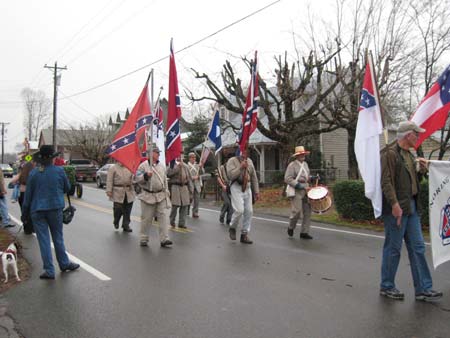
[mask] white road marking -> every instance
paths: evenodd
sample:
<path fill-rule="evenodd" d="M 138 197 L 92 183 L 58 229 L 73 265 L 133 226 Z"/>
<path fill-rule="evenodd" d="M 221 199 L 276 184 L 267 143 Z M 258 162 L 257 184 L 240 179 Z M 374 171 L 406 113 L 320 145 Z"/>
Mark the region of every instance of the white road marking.
<path fill-rule="evenodd" d="M 93 275 L 95 277 L 103 281 L 110 281 L 111 279 L 110 277 L 104 274 L 80 259 L 74 256 L 68 252 L 66 252 L 71 261 L 80 264 L 81 268 L 82 268 Z M 20 221 L 16 218 L 10 214 L 9 214 L 12 220 L 17 224 L 21 224 L 21 221 Z M 54 248 L 53 244 L 51 244 L 52 248 Z"/>
<path fill-rule="evenodd" d="M 358 232 L 329 228 L 317 226 L 311 226 L 311 228 L 327 231 L 341 233 L 366 237 L 369 237 L 373 238 L 382 239 L 384 240 L 384 236 L 370 234 Z M 254 216 L 251 218 L 260 220 L 273 222 L 285 224 L 289 224 L 289 222 L 274 219 L 259 217 Z M 220 213 L 220 211 L 214 209 L 200 208 L 199 209 L 211 212 Z M 426 246 L 431 244 L 429 242 L 425 242 Z"/>

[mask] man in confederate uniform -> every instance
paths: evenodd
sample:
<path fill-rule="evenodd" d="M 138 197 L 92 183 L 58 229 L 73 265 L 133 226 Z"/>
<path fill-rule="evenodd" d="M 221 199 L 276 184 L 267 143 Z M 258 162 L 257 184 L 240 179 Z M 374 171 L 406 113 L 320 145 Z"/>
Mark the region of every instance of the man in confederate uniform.
<path fill-rule="evenodd" d="M 171 207 L 169 196 L 168 184 L 164 165 L 159 162 L 159 156 L 160 152 L 159 148 L 155 145 L 152 151 L 152 167 L 149 160 L 142 162 L 139 166 L 136 174 L 135 181 L 141 189 L 141 191 L 138 196 L 141 202 L 141 215 L 140 246 L 148 246 L 149 234 L 149 228 L 152 224 L 155 216 L 157 217 L 159 224 L 159 238 L 161 247 L 166 247 L 173 244 L 169 237 L 169 233 L 166 210 Z"/>
<path fill-rule="evenodd" d="M 193 191 L 193 187 L 192 178 L 189 170 L 189 166 L 181 160 L 181 154 L 173 168 L 169 167 L 167 170 L 167 176 L 170 181 L 170 192 L 172 205 L 172 209 L 170 215 L 170 223 L 172 227 L 175 227 L 176 216 L 179 208 L 179 214 L 178 227 L 185 229 L 186 227 L 186 214 L 191 202 L 191 198 Z"/>
<path fill-rule="evenodd" d="M 259 197 L 259 185 L 252 159 L 247 158 L 247 150 L 244 150 L 241 155 L 233 157 L 227 162 L 226 169 L 230 185 L 231 196 L 231 200 L 234 211 L 232 217 L 229 232 L 230 240 L 236 240 L 236 228 L 242 216 L 243 216 L 243 224 L 240 238 L 240 242 L 246 244 L 251 244 L 253 243 L 248 236 L 251 228 L 251 219 L 253 214 L 252 197 L 252 190 L 255 197 L 255 202 Z"/>
<path fill-rule="evenodd" d="M 135 197 L 135 193 L 132 184 L 132 173 L 120 163 L 118 162 L 110 167 L 107 174 L 106 189 L 106 194 L 113 202 L 113 222 L 115 229 L 118 229 L 120 220 L 123 216 L 122 223 L 123 232 L 132 232 L 130 225 L 130 217 L 133 204 Z"/>
<path fill-rule="evenodd" d="M 299 146 L 295 148 L 295 160 L 288 165 L 285 175 L 285 183 L 294 188 L 295 190 L 295 196 L 290 197 L 291 207 L 289 226 L 287 231 L 289 236 L 292 237 L 298 220 L 301 216 L 302 220 L 300 239 L 310 239 L 314 238 L 309 233 L 311 218 L 311 209 L 307 197 L 307 188 L 309 187 L 308 183 L 310 178 L 310 173 L 308 165 L 305 159 L 306 154 L 311 153 L 305 150 L 303 146 Z"/>
<path fill-rule="evenodd" d="M 192 178 L 194 190 L 193 188 L 192 214 L 192 217 L 197 218 L 199 217 L 198 213 L 199 209 L 199 204 L 200 194 L 203 186 L 202 179 L 200 173 L 204 170 L 201 164 L 196 163 L 196 154 L 192 152 L 188 154 L 189 160 L 188 164 L 190 173 Z"/>

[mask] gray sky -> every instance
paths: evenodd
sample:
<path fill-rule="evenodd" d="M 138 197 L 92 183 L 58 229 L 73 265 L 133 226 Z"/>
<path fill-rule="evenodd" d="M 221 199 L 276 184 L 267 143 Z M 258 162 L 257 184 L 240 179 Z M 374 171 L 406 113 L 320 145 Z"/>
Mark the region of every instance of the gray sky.
<path fill-rule="evenodd" d="M 49 98 L 53 97 L 52 71 L 43 68 L 44 64 L 53 66 L 56 60 L 59 66 L 67 66 L 68 70 L 63 71 L 61 84 L 59 88 L 58 127 L 66 127 L 95 120 L 99 116 L 116 113 L 133 106 L 144 84 L 151 67 L 155 69 L 155 97 L 160 86 L 165 87 L 161 95 L 167 98 L 169 62 L 167 58 L 131 75 L 95 90 L 67 99 L 63 97 L 81 92 L 119 77 L 168 56 L 170 39 L 174 37 L 174 50 L 178 51 L 259 9 L 276 0 L 185 1 L 149 0 L 105 0 L 91 1 L 20 0 L 0 3 L 0 13 L 2 62 L 0 66 L 0 122 L 10 122 L 7 135 L 6 151 L 13 151 L 16 144 L 23 140 L 23 105 L 20 95 L 21 90 L 26 87 L 44 90 Z M 258 49 L 261 77 L 270 78 L 275 67 L 273 56 L 293 50 L 292 30 L 298 32 L 307 22 L 307 1 L 297 0 L 283 0 L 200 43 L 177 54 L 176 59 L 181 98 L 185 113 L 192 109 L 184 95 L 184 87 L 202 91 L 202 84 L 190 72 L 191 67 L 217 78 L 226 59 L 240 65 L 238 57 L 244 55 L 250 57 Z M 312 11 L 320 14 L 323 20 L 332 20 L 334 16 L 334 1 L 328 0 L 312 3 Z"/>

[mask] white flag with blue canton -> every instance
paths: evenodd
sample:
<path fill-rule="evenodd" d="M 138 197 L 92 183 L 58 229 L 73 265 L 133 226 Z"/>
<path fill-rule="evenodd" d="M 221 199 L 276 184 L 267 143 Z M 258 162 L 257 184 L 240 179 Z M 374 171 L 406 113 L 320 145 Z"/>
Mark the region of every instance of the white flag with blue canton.
<path fill-rule="evenodd" d="M 220 123 L 219 110 L 216 110 L 216 111 L 213 118 L 210 129 L 207 135 L 208 139 L 210 139 L 213 144 L 214 144 L 215 148 L 215 156 L 222 148 L 221 132 Z"/>
<path fill-rule="evenodd" d="M 354 146 L 355 155 L 358 163 L 359 170 L 364 181 L 365 191 L 365 196 L 371 200 L 374 211 L 375 218 L 381 217 L 382 205 L 381 170 L 379 136 L 382 132 L 382 124 L 380 107 L 377 96 L 375 78 L 373 72 L 373 63 L 369 57 L 366 67 L 364 80 L 362 88 L 358 118 Z"/>

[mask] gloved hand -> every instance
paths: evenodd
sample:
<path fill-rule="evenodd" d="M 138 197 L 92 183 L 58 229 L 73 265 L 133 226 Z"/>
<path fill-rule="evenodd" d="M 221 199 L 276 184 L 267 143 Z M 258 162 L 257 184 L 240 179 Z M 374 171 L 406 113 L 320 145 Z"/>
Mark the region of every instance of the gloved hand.
<path fill-rule="evenodd" d="M 295 185 L 295 189 L 298 190 L 305 189 L 306 185 L 299 182 Z"/>

